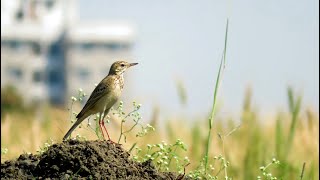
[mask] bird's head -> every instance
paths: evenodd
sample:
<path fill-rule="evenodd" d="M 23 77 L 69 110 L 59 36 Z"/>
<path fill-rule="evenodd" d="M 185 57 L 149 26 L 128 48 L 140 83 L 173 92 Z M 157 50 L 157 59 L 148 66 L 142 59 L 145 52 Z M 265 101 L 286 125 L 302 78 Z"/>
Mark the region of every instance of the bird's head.
<path fill-rule="evenodd" d="M 125 61 L 117 61 L 113 63 L 110 69 L 109 74 L 112 74 L 119 75 L 123 74 L 126 70 L 127 69 L 132 66 L 139 64 L 137 63 L 129 63 Z"/>

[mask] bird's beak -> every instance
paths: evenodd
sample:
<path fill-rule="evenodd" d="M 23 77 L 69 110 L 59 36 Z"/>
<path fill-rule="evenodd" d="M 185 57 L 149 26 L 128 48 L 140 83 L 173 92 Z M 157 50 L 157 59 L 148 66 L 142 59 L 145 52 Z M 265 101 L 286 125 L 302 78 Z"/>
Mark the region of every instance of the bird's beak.
<path fill-rule="evenodd" d="M 137 65 L 139 63 L 131 63 L 130 62 L 129 67 Z"/>

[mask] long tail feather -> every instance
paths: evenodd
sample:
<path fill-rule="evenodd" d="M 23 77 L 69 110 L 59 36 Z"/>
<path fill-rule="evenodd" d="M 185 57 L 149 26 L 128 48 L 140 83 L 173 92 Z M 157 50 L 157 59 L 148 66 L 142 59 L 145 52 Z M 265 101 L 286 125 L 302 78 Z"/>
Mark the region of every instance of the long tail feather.
<path fill-rule="evenodd" d="M 63 138 L 63 141 L 67 139 L 78 125 L 82 123 L 81 122 L 88 116 L 83 116 L 77 120 L 69 130 Z"/>

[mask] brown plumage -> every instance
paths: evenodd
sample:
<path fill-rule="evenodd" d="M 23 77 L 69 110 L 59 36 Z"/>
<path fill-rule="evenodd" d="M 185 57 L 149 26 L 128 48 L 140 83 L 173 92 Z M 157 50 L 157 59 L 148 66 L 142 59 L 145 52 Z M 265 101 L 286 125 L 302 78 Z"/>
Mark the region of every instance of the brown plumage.
<path fill-rule="evenodd" d="M 85 119 L 89 116 L 93 114 L 99 113 L 99 124 L 103 135 L 104 135 L 101 126 L 103 127 L 107 133 L 109 140 L 111 140 L 107 131 L 104 125 L 104 121 L 103 120 L 108 113 L 111 108 L 118 100 L 121 95 L 124 84 L 124 79 L 123 74 L 125 70 L 132 66 L 139 64 L 137 63 L 130 63 L 123 61 L 118 61 L 113 63 L 109 71 L 109 74 L 99 83 L 91 94 L 88 100 L 83 108 L 77 116 L 76 115 L 77 120 L 63 138 L 63 140 L 67 139 L 75 128 Z M 103 113 L 103 118 L 102 116 Z"/>

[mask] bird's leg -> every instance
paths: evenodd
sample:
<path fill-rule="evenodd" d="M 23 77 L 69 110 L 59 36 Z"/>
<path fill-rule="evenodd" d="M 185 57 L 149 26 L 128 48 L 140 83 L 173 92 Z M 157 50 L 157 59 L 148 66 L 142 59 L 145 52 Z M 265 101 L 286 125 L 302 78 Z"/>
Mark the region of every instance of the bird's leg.
<path fill-rule="evenodd" d="M 104 124 L 104 118 L 102 121 L 102 126 L 105 130 L 109 139 L 109 141 L 113 142 L 114 143 L 111 139 L 106 128 Z"/>
<path fill-rule="evenodd" d="M 101 125 L 103 123 L 99 122 L 100 129 L 104 139 L 105 139 L 104 133 Z"/>
<path fill-rule="evenodd" d="M 103 116 L 102 121 L 102 125 L 106 132 L 110 142 L 112 143 L 116 143 L 113 141 L 112 141 L 105 126 L 104 123 L 104 119 L 105 117 L 108 113 L 110 109 L 106 110 L 108 109 L 106 109 Z"/>
<path fill-rule="evenodd" d="M 105 139 L 105 138 L 102 127 L 101 119 L 102 115 L 101 117 L 102 114 L 100 112 L 99 117 L 99 126 L 104 139 Z"/>

